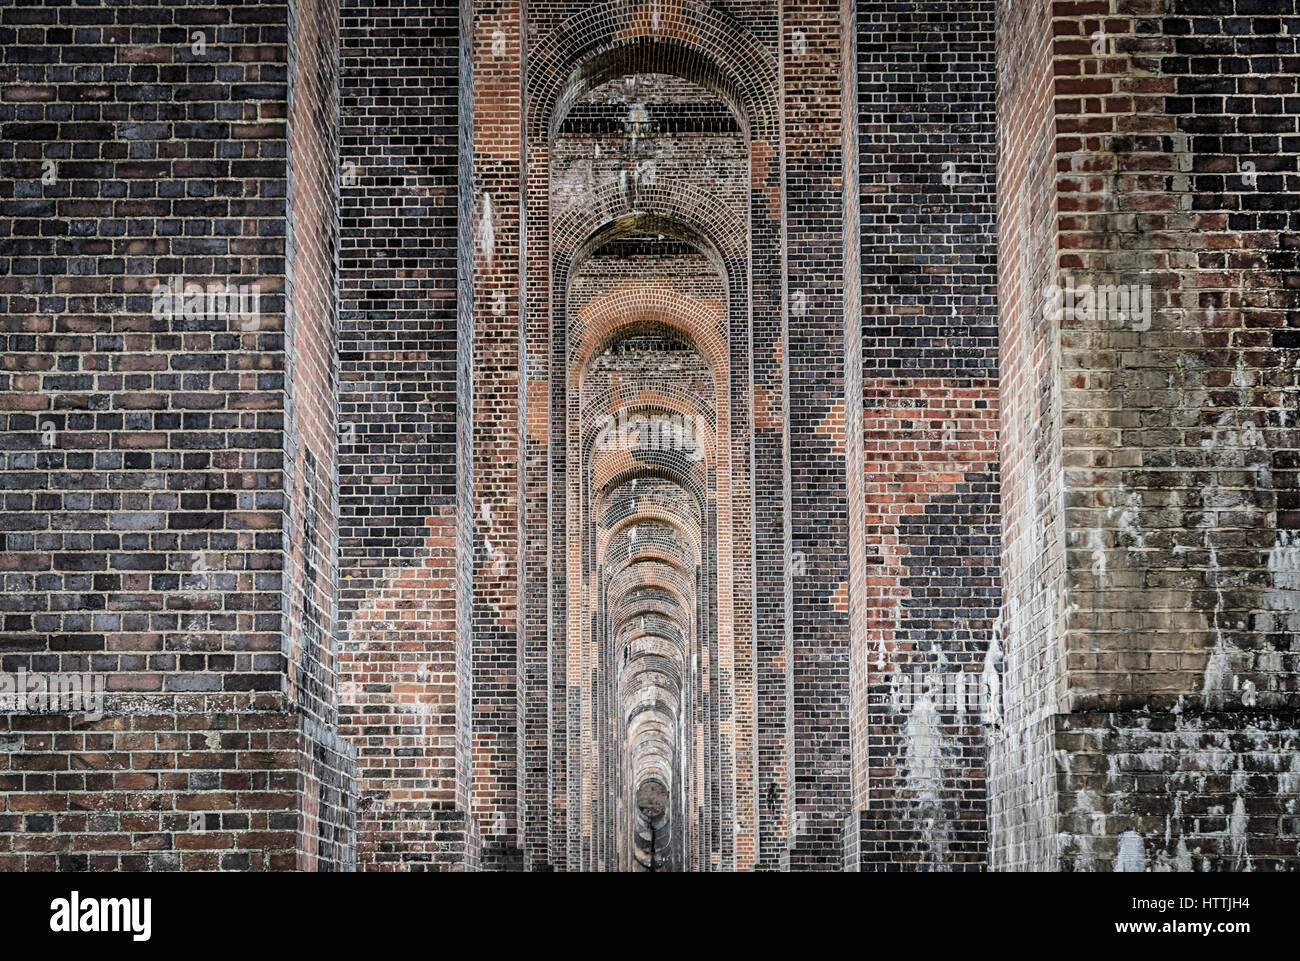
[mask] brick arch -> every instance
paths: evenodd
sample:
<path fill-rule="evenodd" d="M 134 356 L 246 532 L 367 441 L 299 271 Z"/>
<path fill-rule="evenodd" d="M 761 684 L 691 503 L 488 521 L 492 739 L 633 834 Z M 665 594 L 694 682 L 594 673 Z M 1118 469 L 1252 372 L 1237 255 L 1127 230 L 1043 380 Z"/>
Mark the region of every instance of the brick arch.
<path fill-rule="evenodd" d="M 715 426 L 713 405 L 705 405 L 695 392 L 675 386 L 660 383 L 636 388 L 636 396 L 628 398 L 623 397 L 616 404 L 613 397 L 628 393 L 628 384 L 613 385 L 590 397 L 584 405 L 584 416 L 589 418 L 606 414 L 613 415 L 629 408 L 671 411 L 684 415 L 689 412 L 702 418 L 711 435 Z M 590 423 L 584 431 L 584 446 L 591 427 Z"/>
<path fill-rule="evenodd" d="M 650 656 L 663 658 L 680 665 L 684 663 L 683 646 L 673 638 L 664 637 L 661 633 L 647 632 L 634 636 L 629 635 L 624 638 L 623 648 L 628 652 L 626 656 L 629 662 L 633 657 Z M 659 612 L 660 617 L 668 620 L 676 626 L 679 622 Z M 632 616 L 639 617 L 640 613 Z"/>
<path fill-rule="evenodd" d="M 620 684 L 635 677 L 633 670 L 651 670 L 667 675 L 680 689 L 685 675 L 683 660 L 674 653 L 662 653 L 647 647 L 630 653 L 627 661 L 622 664 L 620 670 Z M 660 638 L 663 636 L 647 630 L 637 638 Z"/>
<path fill-rule="evenodd" d="M 593 5 L 566 21 L 531 48 L 532 66 L 528 78 L 527 135 L 536 142 L 549 142 L 572 104 L 586 92 L 615 77 L 631 71 L 673 74 L 700 85 L 724 99 L 751 133 L 773 135 L 776 130 L 778 70 L 776 59 L 752 34 L 727 13 L 702 0 L 661 0 L 657 3 L 633 5 L 622 0 L 611 0 Z"/>
<path fill-rule="evenodd" d="M 636 751 L 637 757 L 643 759 L 633 771 L 637 788 L 648 782 L 665 783 L 674 784 L 670 761 L 670 755 L 662 751 L 651 752 L 648 748 L 642 748 Z"/>
<path fill-rule="evenodd" d="M 684 559 L 672 555 L 666 550 L 658 548 L 656 544 L 642 549 L 633 556 L 614 562 L 610 569 L 610 577 L 611 581 L 625 570 L 637 564 L 652 563 L 661 563 L 679 571 L 684 579 L 689 578 L 690 573 L 686 567 Z"/>
<path fill-rule="evenodd" d="M 601 530 L 597 542 L 597 563 L 602 562 L 606 556 L 605 550 L 611 540 L 626 528 L 644 523 L 659 523 L 671 527 L 684 537 L 693 549 L 698 564 L 702 561 L 700 534 L 697 525 L 684 523 L 680 516 L 657 506 L 650 506 L 629 517 L 623 518 L 608 527 Z"/>
<path fill-rule="evenodd" d="M 613 609 L 620 625 L 614 633 L 612 646 L 616 663 L 623 663 L 624 658 L 619 656 L 619 652 L 624 651 L 636 642 L 648 638 L 657 638 L 666 642 L 663 650 L 656 651 L 660 656 L 669 657 L 684 664 L 690 653 L 686 625 L 687 612 L 681 609 L 677 596 L 664 591 L 662 596 L 640 594 L 643 586 L 634 584 L 629 586 Z M 626 626 L 649 613 L 672 625 L 676 635 L 668 638 L 660 625 L 654 630 L 624 630 Z"/>
<path fill-rule="evenodd" d="M 583 467 L 594 482 L 596 478 L 607 478 L 610 463 L 622 466 L 627 461 L 617 455 L 623 454 L 639 463 L 651 464 L 663 461 L 680 466 L 682 475 L 693 479 L 702 474 L 702 483 L 707 486 L 710 472 L 717 469 L 716 433 L 708 418 L 699 413 L 699 409 L 677 399 L 656 398 L 650 403 L 639 398 L 601 412 L 603 416 L 617 418 L 621 415 L 651 417 L 660 415 L 698 418 L 700 422 L 692 428 L 702 455 L 699 460 L 691 460 L 684 451 L 674 451 L 672 456 L 665 459 L 662 455 L 649 459 L 636 455 L 637 448 L 605 450 L 596 448 L 601 432 L 597 427 L 598 418 L 587 418 L 580 441 L 580 450 Z M 597 486 L 602 490 L 608 485 L 603 481 Z"/>
<path fill-rule="evenodd" d="M 598 352 L 627 331 L 639 328 L 667 327 L 687 337 L 709 364 L 714 373 L 715 389 L 725 390 L 729 358 L 728 346 L 722 328 L 726 320 L 726 309 L 716 302 L 683 292 L 668 284 L 626 284 L 590 300 L 578 310 L 572 324 L 569 382 L 570 388 L 580 388 L 585 370 Z"/>
<path fill-rule="evenodd" d="M 638 658 L 630 663 L 620 672 L 619 691 L 620 699 L 626 701 L 642 689 L 653 686 L 669 692 L 680 704 L 682 693 L 681 677 L 671 665 L 661 659 L 657 662 L 648 658 Z"/>
<path fill-rule="evenodd" d="M 662 473 L 655 476 L 662 476 L 679 486 L 685 496 L 694 501 L 697 511 L 708 506 L 702 502 L 706 499 L 705 491 L 687 478 L 665 476 L 671 471 L 667 468 L 659 464 Z M 699 517 L 678 515 L 663 508 L 658 508 L 667 516 L 676 518 L 677 525 L 699 530 L 699 546 L 703 547 L 709 531 L 707 514 L 703 514 Z M 607 531 L 601 533 L 596 542 L 591 545 L 592 549 L 598 551 L 600 556 L 594 560 L 599 564 L 603 564 L 605 559 L 605 546 L 610 535 Z M 631 471 L 626 470 L 610 479 L 606 487 L 615 488 L 629 480 Z M 697 558 L 700 564 L 707 567 L 710 559 L 706 553 L 697 549 Z M 639 509 L 637 514 L 619 520 L 618 525 L 626 526 L 641 515 Z M 596 511 L 606 495 L 602 494 L 597 500 Z M 693 599 L 695 595 L 693 587 L 688 593 Z M 657 509 L 652 504 L 651 509 Z"/>
<path fill-rule="evenodd" d="M 639 541 L 635 546 L 631 543 L 630 536 L 607 545 L 604 561 L 608 568 L 616 571 L 623 565 L 644 557 L 654 557 L 660 554 L 675 556 L 683 571 L 689 571 L 698 566 L 700 559 L 693 551 L 689 542 L 681 538 L 677 529 L 661 522 L 648 522 L 643 526 L 652 531 L 658 525 L 671 532 L 671 538 L 648 539 L 654 534 L 647 534 L 645 542 Z"/>
<path fill-rule="evenodd" d="M 704 257 L 716 268 L 725 285 L 729 280 L 734 286 L 743 279 L 743 260 L 724 254 L 712 237 L 701 227 L 664 214 L 658 211 L 641 209 L 633 202 L 621 213 L 614 209 L 601 221 L 571 211 L 564 221 L 576 232 L 586 227 L 591 233 L 565 244 L 564 258 L 556 257 L 553 262 L 557 283 L 566 293 L 587 262 L 597 257 L 604 246 L 614 241 L 639 234 L 661 234 L 690 246 L 696 255 Z"/>
<path fill-rule="evenodd" d="M 626 654 L 626 660 L 620 660 L 617 681 L 619 688 L 623 688 L 634 675 L 629 673 L 636 669 L 653 669 L 669 675 L 679 686 L 685 686 L 689 664 L 687 656 L 680 645 L 672 643 L 673 638 L 664 637 L 664 621 L 660 620 L 654 630 L 624 633 L 619 646 Z M 667 624 L 675 629 L 679 626 L 668 620 Z M 657 644 L 664 640 L 668 644 Z"/>
<path fill-rule="evenodd" d="M 596 568 L 592 508 L 607 496 L 602 481 L 652 466 L 625 456 L 589 458 L 583 440 L 591 409 L 580 389 L 588 362 L 607 337 L 672 321 L 710 364 L 712 389 L 694 361 L 690 384 L 693 394 L 713 397 L 714 458 L 702 469 L 680 464 L 683 486 L 698 504 L 702 553 L 710 560 L 678 578 L 690 585 L 689 643 L 697 646 L 683 722 L 693 728 L 697 715 L 711 725 L 699 767 L 692 767 L 677 803 L 712 804 L 705 821 L 725 820 L 738 808 L 734 757 L 753 747 L 752 719 L 732 727 L 733 703 L 751 698 L 751 680 L 737 680 L 731 631 L 736 604 L 744 608 L 752 575 L 751 533 L 733 529 L 732 516 L 749 517 L 748 416 L 735 420 L 732 409 L 747 410 L 751 378 L 750 301 L 752 241 L 762 250 L 765 284 L 778 262 L 767 207 L 779 195 L 765 186 L 772 176 L 772 128 L 748 127 L 748 163 L 736 156 L 738 176 L 749 174 L 751 203 L 741 193 L 724 196 L 661 175 L 654 184 L 609 180 L 594 191 L 593 201 L 578 207 L 551 208 L 551 119 L 592 84 L 636 58 L 643 70 L 671 51 L 662 38 L 639 41 L 633 28 L 612 42 L 567 40 L 550 54 L 530 52 L 530 77 L 541 78 L 554 62 L 554 98 L 530 90 L 526 109 L 548 115 L 545 123 L 526 136 L 534 147 L 528 176 L 549 206 L 537 215 L 545 239 L 538 247 L 537 268 L 546 276 L 549 309 L 533 315 L 550 337 L 540 373 L 549 388 L 550 464 L 563 464 L 565 487 L 560 508 L 551 510 L 545 568 L 558 585 L 548 597 L 550 615 L 564 623 L 562 647 L 569 671 L 587 672 L 608 663 L 609 625 L 597 610 L 617 595 L 589 595 L 592 576 L 607 578 L 610 570 Z M 675 277 L 640 274 L 634 282 L 593 297 L 583 280 L 606 242 L 645 233 L 661 233 L 690 248 L 693 266 L 706 285 L 693 295 L 675 287 Z M 600 772 L 604 738 L 579 722 L 591 752 L 568 751 L 563 775 L 570 798 L 567 838 L 571 857 L 586 855 L 578 835 L 591 827 L 586 808 L 576 799 Z M 568 698 L 582 719 L 593 715 L 595 696 L 579 689 Z M 540 498 L 551 496 L 551 481 L 540 472 L 529 482 Z M 618 10 L 602 27 L 596 24 L 596 7 L 589 14 L 596 33 L 628 12 Z M 689 5 L 707 20 L 720 15 L 692 0 Z M 669 18 L 681 13 L 670 2 L 659 4 Z M 727 550 L 726 562 L 711 563 L 717 550 Z M 731 842 L 722 840 L 724 859 L 733 857 Z M 530 553 L 542 577 L 542 552 Z M 752 623 L 739 625 L 745 639 L 752 637 Z M 703 801 L 712 782 L 717 803 Z M 698 83 L 700 66 L 684 75 Z M 761 183 L 762 196 L 753 200 L 753 184 Z M 727 52 L 743 51 L 745 43 L 734 43 Z M 694 737 L 685 751 L 695 757 Z"/>
<path fill-rule="evenodd" d="M 674 494 L 669 495 L 668 491 L 651 489 L 648 493 L 635 493 L 628 489 L 627 494 L 628 501 L 619 501 L 620 487 L 608 488 L 592 507 L 592 517 L 600 525 L 609 527 L 625 516 L 634 516 L 641 508 L 640 502 L 644 501 L 644 506 L 668 511 L 689 523 L 692 529 L 703 531 L 706 518 L 700 514 L 700 505 L 685 488 L 666 478 L 655 478 L 663 481 Z M 634 498 L 638 503 L 630 503 Z M 630 488 L 630 479 L 626 486 Z"/>
<path fill-rule="evenodd" d="M 632 718 L 647 710 L 657 710 L 668 715 L 675 721 L 679 707 L 655 697 L 650 697 L 635 701 L 629 705 L 633 709 L 628 711 L 628 717 Z"/>
<path fill-rule="evenodd" d="M 695 602 L 695 590 L 693 580 L 683 568 L 670 560 L 660 560 L 656 558 L 642 556 L 632 560 L 610 575 L 605 586 L 607 594 L 616 594 L 621 596 L 629 590 L 645 587 L 652 587 L 670 591 L 691 611 Z M 623 583 L 630 580 L 630 584 Z"/>
<path fill-rule="evenodd" d="M 644 715 L 640 715 L 632 721 L 628 723 L 627 735 L 629 739 L 635 739 L 637 733 L 644 727 L 648 725 L 660 725 L 666 727 L 668 726 L 666 722 L 657 718 L 650 712 L 644 712 Z"/>
<path fill-rule="evenodd" d="M 678 486 L 686 495 L 694 500 L 702 518 L 707 517 L 707 502 L 706 492 L 695 484 L 691 477 L 681 473 L 664 464 L 637 463 L 624 466 L 607 475 L 601 484 L 592 486 L 598 493 L 595 503 L 599 505 L 604 503 L 606 498 L 612 495 L 623 485 L 634 478 L 651 477 L 664 480 Z"/>
<path fill-rule="evenodd" d="M 749 232 L 745 213 L 711 193 L 683 180 L 663 180 L 658 183 L 625 190 L 621 182 L 613 181 L 599 185 L 591 192 L 590 203 L 570 209 L 554 221 L 551 231 L 556 280 L 565 280 L 587 258 L 609 241 L 635 233 L 661 233 L 693 246 L 720 268 L 743 263 L 748 254 Z"/>
<path fill-rule="evenodd" d="M 628 719 L 629 724 L 637 717 L 648 711 L 658 710 L 662 712 L 673 710 L 672 706 L 660 701 L 649 700 L 634 705 L 635 710 L 629 712 Z"/>
<path fill-rule="evenodd" d="M 648 781 L 674 783 L 671 760 L 673 744 L 655 729 L 644 730 L 631 745 L 632 751 L 637 762 L 633 769 L 634 784 L 639 787 Z"/>
<path fill-rule="evenodd" d="M 660 591 L 653 594 L 645 593 L 643 585 L 631 584 L 626 587 L 624 594 L 616 606 L 623 613 L 618 616 L 618 626 L 612 636 L 618 648 L 622 649 L 647 639 L 664 641 L 662 650 L 652 645 L 638 645 L 638 653 L 655 653 L 683 664 L 689 648 L 689 635 L 686 629 L 687 624 L 676 596 L 666 591 Z M 643 625 L 642 618 L 653 618 Z"/>
<path fill-rule="evenodd" d="M 618 599 L 609 608 L 610 616 L 620 621 L 625 620 L 624 613 L 639 613 L 637 605 L 653 603 L 658 605 L 658 610 L 680 622 L 681 616 L 687 614 L 687 608 L 681 598 L 675 593 L 667 589 L 646 584 L 631 584 L 621 592 Z"/>
<path fill-rule="evenodd" d="M 620 621 L 618 626 L 611 634 L 611 647 L 616 655 L 621 651 L 630 661 L 632 653 L 630 647 L 648 639 L 652 641 L 663 641 L 662 645 L 643 646 L 636 655 L 651 654 L 669 659 L 683 669 L 693 652 L 692 637 L 687 628 L 689 622 L 676 616 L 668 609 L 652 607 L 629 614 Z M 648 615 L 658 619 L 653 625 L 641 626 L 640 619 Z M 623 657 L 616 657 L 616 663 L 621 666 L 626 663 Z"/>
<path fill-rule="evenodd" d="M 590 490 L 599 491 L 607 487 L 611 478 L 629 471 L 637 467 L 656 466 L 673 473 L 689 486 L 698 497 L 705 498 L 708 479 L 706 466 L 703 461 L 695 462 L 687 460 L 684 454 L 673 452 L 671 456 L 656 456 L 652 459 L 641 459 L 628 450 L 617 449 L 609 451 L 596 451 L 589 465 L 584 465 L 590 472 Z"/>
<path fill-rule="evenodd" d="M 666 778 L 672 778 L 671 753 L 674 747 L 672 739 L 664 737 L 659 727 L 643 725 L 638 728 L 638 737 L 629 739 L 636 764 L 633 769 L 634 777 L 638 782 L 644 779 L 649 761 L 660 760 L 664 762 L 662 769 L 654 771 Z M 680 704 L 673 705 L 654 697 L 652 713 L 663 717 L 663 725 L 674 730 L 680 720 Z M 635 691 L 663 691 L 670 696 L 680 699 L 680 691 L 668 690 L 650 680 L 638 687 Z M 632 701 L 633 705 L 639 707 L 644 702 Z"/>
<path fill-rule="evenodd" d="M 676 706 L 657 699 L 645 699 L 632 704 L 626 714 L 625 723 L 630 726 L 639 716 L 648 713 L 657 713 L 671 721 L 675 718 Z"/>
<path fill-rule="evenodd" d="M 584 464 L 590 464 L 601 430 L 596 426 L 602 418 L 641 414 L 651 418 L 655 414 L 695 418 L 699 422 L 693 427 L 703 451 L 701 463 L 707 467 L 714 463 L 716 436 L 711 409 L 699 404 L 697 398 L 684 391 L 665 392 L 658 388 L 641 390 L 636 397 L 616 404 L 600 402 L 610 400 L 620 388 L 612 388 L 600 395 L 584 414 L 584 421 L 580 447 Z"/>
<path fill-rule="evenodd" d="M 643 478 L 660 481 L 677 486 L 685 495 L 696 497 L 698 507 L 704 506 L 698 500 L 700 492 L 692 489 L 688 478 L 673 471 L 663 468 L 662 465 L 641 463 L 626 468 L 608 476 L 599 488 L 600 492 L 597 498 L 596 505 L 604 504 L 607 498 L 616 493 L 621 486 L 634 479 L 639 480 Z"/>
<path fill-rule="evenodd" d="M 650 749 L 661 744 L 672 744 L 657 738 L 651 741 L 639 740 L 633 746 L 635 755 L 639 762 L 634 769 L 634 777 L 637 787 L 649 781 L 673 783 L 671 756 L 669 751 Z M 654 702 L 657 706 L 662 702 Z"/>
<path fill-rule="evenodd" d="M 666 551 L 648 545 L 635 554 L 611 561 L 607 568 L 602 588 L 607 598 L 612 598 L 615 605 L 622 603 L 622 599 L 632 591 L 645 588 L 662 590 L 674 596 L 687 612 L 694 614 L 698 602 L 693 568 L 689 561 Z M 618 628 L 611 628 L 616 633 Z"/>

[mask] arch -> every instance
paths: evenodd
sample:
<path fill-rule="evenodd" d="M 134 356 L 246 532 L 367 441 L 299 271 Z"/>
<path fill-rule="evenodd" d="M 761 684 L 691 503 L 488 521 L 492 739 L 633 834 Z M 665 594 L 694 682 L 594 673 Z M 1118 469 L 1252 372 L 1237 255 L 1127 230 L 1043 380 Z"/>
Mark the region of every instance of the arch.
<path fill-rule="evenodd" d="M 729 355 L 725 338 L 720 329 L 725 322 L 726 314 L 724 305 L 679 290 L 666 283 L 634 284 L 629 283 L 591 299 L 579 309 L 572 323 L 570 386 L 580 387 L 582 373 L 597 353 L 632 329 L 641 328 L 668 327 L 687 337 L 709 364 L 714 373 L 715 391 L 725 388 L 726 381 L 718 375 L 728 370 Z"/>
<path fill-rule="evenodd" d="M 617 180 L 603 183 L 593 190 L 588 204 L 572 208 L 556 219 L 552 226 L 552 249 L 556 278 L 565 279 L 584 261 L 603 245 L 615 239 L 640 233 L 661 233 L 688 244 L 707 257 L 721 270 L 727 265 L 740 264 L 747 256 L 749 240 L 746 215 L 715 195 L 682 180 L 660 180 L 651 185 L 638 185 L 634 193 Z"/>
<path fill-rule="evenodd" d="M 753 733 L 731 725 L 735 670 L 732 612 L 752 575 L 749 533 L 732 527 L 732 516 L 749 516 L 748 417 L 733 421 L 732 409 L 746 409 L 746 383 L 751 383 L 750 344 L 751 223 L 764 217 L 769 191 L 755 202 L 753 178 L 771 179 L 770 147 L 775 137 L 776 62 L 722 12 L 698 0 L 668 0 L 659 4 L 598 3 L 572 18 L 531 49 L 525 127 L 534 149 L 528 180 L 544 191 L 548 212 L 538 212 L 546 237 L 536 259 L 548 286 L 546 308 L 531 316 L 549 338 L 539 371 L 549 393 L 548 447 L 553 478 L 535 477 L 559 508 L 547 526 L 550 636 L 561 635 L 565 670 L 592 683 L 567 688 L 580 737 L 570 739 L 565 762 L 568 856 L 588 864 L 626 847 L 626 830 L 593 837 L 592 826 L 627 808 L 638 762 L 596 716 L 605 710 L 624 712 L 617 679 L 629 612 L 661 608 L 659 628 L 681 646 L 673 695 L 671 748 L 662 775 L 677 785 L 668 817 L 681 859 L 699 860 L 735 807 L 734 745 L 727 742 Z M 595 86 L 623 73 L 664 73 L 690 81 L 714 94 L 704 98 L 716 112 L 720 96 L 741 121 L 726 131 L 727 190 L 699 187 L 690 167 L 660 166 L 654 178 L 640 178 L 606 161 L 598 177 L 579 172 L 583 203 L 573 203 L 569 171 L 588 162 L 567 133 L 555 137 L 570 107 Z M 629 452 L 595 450 L 596 416 L 607 411 L 686 412 L 707 429 L 706 457 L 690 462 L 662 443 Z M 616 485 L 641 477 L 664 477 L 682 496 L 662 494 L 647 512 Z M 616 339 L 641 332 L 657 334 L 670 342 L 645 341 L 646 360 L 595 359 Z M 629 548 L 625 533 L 639 514 L 674 531 L 671 540 Z M 646 597 L 625 603 L 631 593 L 656 582 L 678 602 Z M 608 779 L 618 788 L 612 795 L 592 795 L 588 786 Z M 766 253 L 775 239 L 764 219 L 761 242 Z M 736 847 L 723 839 L 720 854 L 729 865 Z M 655 356 L 683 374 L 652 370 Z M 699 354 L 687 358 L 683 340 Z M 748 678 L 738 686 L 750 698 Z M 563 493 L 552 486 L 563 475 Z"/>
<path fill-rule="evenodd" d="M 603 559 L 605 548 L 613 538 L 627 528 L 644 523 L 656 523 L 671 527 L 689 543 L 699 564 L 701 558 L 700 549 L 700 534 L 698 530 L 684 524 L 679 516 L 654 506 L 621 519 L 601 531 L 597 544 L 599 554 L 598 561 Z"/>
<path fill-rule="evenodd" d="M 529 73 L 526 126 L 531 140 L 549 143 L 572 104 L 590 89 L 627 72 L 634 64 L 637 71 L 672 74 L 700 85 L 722 98 L 751 133 L 771 134 L 776 130 L 778 77 L 777 59 L 733 17 L 703 0 L 683 0 L 660 9 L 613 0 L 595 4 L 559 26 L 532 48 L 532 67 Z"/>

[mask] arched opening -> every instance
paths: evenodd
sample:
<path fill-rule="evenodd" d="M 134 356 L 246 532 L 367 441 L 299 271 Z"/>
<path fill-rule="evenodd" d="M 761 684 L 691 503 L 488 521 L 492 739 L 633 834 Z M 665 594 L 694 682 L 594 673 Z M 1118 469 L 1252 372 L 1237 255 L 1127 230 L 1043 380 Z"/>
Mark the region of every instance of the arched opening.
<path fill-rule="evenodd" d="M 753 107 L 746 102 L 745 82 L 697 47 L 669 37 L 643 36 L 613 45 L 571 46 L 567 69 L 542 76 L 533 103 L 551 106 L 544 125 L 550 231 L 551 437 L 552 493 L 550 551 L 550 638 L 563 637 L 565 713 L 564 782 L 569 864 L 583 868 L 685 870 L 735 864 L 738 740 L 751 737 L 752 717 L 736 718 L 736 642 L 752 643 L 749 623 L 737 624 L 737 595 L 751 593 L 748 537 L 732 521 L 751 496 L 748 475 L 749 423 L 733 416 L 737 400 L 750 394 L 748 348 Z"/>

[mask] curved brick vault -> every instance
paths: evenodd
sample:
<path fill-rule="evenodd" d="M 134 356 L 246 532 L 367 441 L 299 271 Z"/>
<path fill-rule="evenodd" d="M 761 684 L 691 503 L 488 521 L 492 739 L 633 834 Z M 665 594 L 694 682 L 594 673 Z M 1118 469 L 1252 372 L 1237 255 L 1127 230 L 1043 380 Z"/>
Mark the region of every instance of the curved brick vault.
<path fill-rule="evenodd" d="M 132 2 L 0 4 L 0 665 L 0 696 L 19 674 L 102 680 L 99 712 L 0 706 L 0 869 L 491 871 L 1294 870 L 1300 865 L 1300 244 L 1298 0 L 844 0 L 291 0 L 287 4 Z M 176 283 L 206 296 L 173 310 Z M 203 53 L 175 39 L 210 29 Z"/>

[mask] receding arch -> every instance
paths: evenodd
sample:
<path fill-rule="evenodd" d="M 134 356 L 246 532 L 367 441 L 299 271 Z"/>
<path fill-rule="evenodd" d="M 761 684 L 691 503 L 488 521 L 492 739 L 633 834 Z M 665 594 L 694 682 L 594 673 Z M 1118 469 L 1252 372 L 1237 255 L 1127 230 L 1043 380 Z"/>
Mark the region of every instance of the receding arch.
<path fill-rule="evenodd" d="M 725 319 L 725 308 L 716 302 L 685 293 L 666 283 L 633 285 L 629 284 L 593 298 L 578 311 L 574 323 L 574 340 L 571 352 L 570 383 L 575 386 L 593 357 L 610 343 L 627 335 L 627 331 L 638 329 L 670 328 L 685 336 L 705 358 L 714 373 L 715 388 L 725 388 L 729 357 L 725 336 L 721 329 Z"/>
<path fill-rule="evenodd" d="M 557 279 L 567 280 L 580 264 L 613 239 L 639 234 L 662 234 L 694 247 L 722 271 L 737 272 L 747 256 L 749 239 L 745 213 L 724 200 L 685 181 L 663 179 L 652 185 L 639 186 L 634 194 L 617 180 L 602 184 L 593 190 L 588 204 L 569 209 L 553 223 L 553 257 Z"/>
<path fill-rule="evenodd" d="M 749 397 L 753 396 L 751 273 L 758 242 L 765 272 L 777 265 L 772 219 L 776 59 L 708 3 L 668 1 L 658 24 L 648 3 L 640 11 L 609 3 L 592 5 L 531 47 L 525 127 L 532 147 L 528 181 L 548 205 L 530 213 L 542 227 L 535 263 L 546 292 L 526 314 L 547 344 L 530 386 L 549 407 L 546 472 L 530 474 L 530 491 L 549 504 L 545 558 L 529 539 L 530 568 L 549 579 L 546 646 L 553 652 L 551 682 L 564 692 L 568 709 L 555 719 L 570 735 L 557 781 L 567 797 L 566 858 L 587 865 L 626 856 L 627 832 L 592 834 L 632 803 L 630 759 L 606 726 L 620 695 L 608 686 L 619 667 L 616 637 L 628 612 L 655 606 L 653 599 L 625 607 L 620 598 L 639 584 L 660 580 L 680 597 L 680 610 L 670 610 L 683 646 L 680 714 L 670 775 L 674 789 L 671 819 L 682 862 L 734 864 L 740 838 L 754 831 L 736 761 L 747 770 L 754 742 L 752 717 L 735 721 L 737 700 L 752 700 L 753 672 L 736 663 L 736 650 L 752 650 L 752 561 Z M 726 163 L 725 191 L 698 188 L 703 155 L 676 151 L 662 156 L 646 175 L 636 148 L 635 120 L 609 114 L 609 105 L 636 107 L 615 83 L 589 99 L 586 95 L 618 76 L 655 75 L 644 88 L 670 105 L 686 94 L 708 105 L 710 123 L 728 109 L 737 120 L 705 131 Z M 658 442 L 621 452 L 595 449 L 601 414 L 652 409 L 691 415 L 708 428 L 707 457 L 690 462 Z M 666 469 L 686 499 L 664 496 L 659 510 L 642 512 L 642 522 L 679 517 L 674 543 L 631 550 L 618 540 L 638 513 L 636 499 L 610 486 L 611 479 L 647 476 L 646 467 Z M 595 361 L 610 343 L 642 333 L 651 335 L 620 358 Z M 570 106 L 590 103 L 585 122 L 563 127 Z M 637 354 L 657 356 L 671 373 L 638 365 Z M 675 367 L 679 340 L 699 353 Z M 609 793 L 591 791 L 596 782 L 615 785 Z"/>
<path fill-rule="evenodd" d="M 674 74 L 709 90 L 729 105 L 750 134 L 770 135 L 776 130 L 778 65 L 773 54 L 729 14 L 702 0 L 682 0 L 665 10 L 613 0 L 593 5 L 562 24 L 532 48 L 533 63 L 528 78 L 527 130 L 534 142 L 550 143 L 572 104 L 599 84 L 632 71 Z"/>

